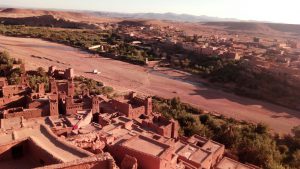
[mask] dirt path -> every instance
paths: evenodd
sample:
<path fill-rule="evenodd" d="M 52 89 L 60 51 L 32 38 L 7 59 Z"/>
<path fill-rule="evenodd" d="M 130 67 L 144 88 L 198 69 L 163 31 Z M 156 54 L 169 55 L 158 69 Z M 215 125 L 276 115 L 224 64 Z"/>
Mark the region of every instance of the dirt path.
<path fill-rule="evenodd" d="M 46 68 L 52 64 L 60 68 L 66 68 L 70 67 L 74 68 L 77 75 L 81 75 L 101 81 L 108 85 L 113 87 L 118 90 L 124 91 L 135 90 L 144 94 L 157 95 L 168 98 L 179 96 L 181 100 L 190 104 L 206 110 L 218 112 L 226 116 L 235 118 L 241 120 L 245 120 L 253 122 L 262 122 L 268 124 L 275 132 L 288 133 L 293 126 L 300 125 L 300 112 L 292 110 L 264 102 L 237 96 L 236 95 L 194 84 L 189 81 L 191 74 L 177 72 L 170 74 L 155 70 L 150 71 L 146 68 L 106 58 L 100 57 L 96 58 L 89 54 L 70 47 L 37 39 L 21 38 L 8 37 L 0 36 L 0 49 L 9 51 L 13 57 L 25 59 L 27 69 L 35 69 L 40 66 Z M 99 76 L 90 73 L 93 69 L 97 69 L 102 72 Z"/>

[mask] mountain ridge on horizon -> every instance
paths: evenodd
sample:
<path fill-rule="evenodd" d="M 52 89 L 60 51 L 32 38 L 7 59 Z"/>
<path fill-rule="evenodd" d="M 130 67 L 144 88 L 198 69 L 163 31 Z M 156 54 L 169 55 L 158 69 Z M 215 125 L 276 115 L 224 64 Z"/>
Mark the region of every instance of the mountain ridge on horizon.
<path fill-rule="evenodd" d="M 227 18 L 215 17 L 204 15 L 200 15 L 182 14 L 172 13 L 174 12 L 158 13 L 149 12 L 141 13 L 133 13 L 113 12 L 93 11 L 86 11 L 86 12 L 96 16 L 112 17 L 121 18 L 140 19 L 147 19 L 166 20 L 174 21 L 187 22 L 209 22 L 232 21 L 238 22 L 243 20 L 241 20 L 233 18 Z"/>
<path fill-rule="evenodd" d="M 104 17 L 124 18 L 137 19 L 147 19 L 166 20 L 184 22 L 212 22 L 229 21 L 233 21 L 235 22 L 244 21 L 239 19 L 233 18 L 224 18 L 211 16 L 203 15 L 195 15 L 182 13 L 182 14 L 175 13 L 171 12 L 159 13 L 150 12 L 140 13 L 115 12 L 105 11 L 82 10 L 72 9 L 62 9 L 42 8 L 25 8 L 17 7 L 1 6 L 0 4 L 0 9 L 4 10 L 8 9 L 33 10 L 44 10 L 55 11 L 76 12 L 81 12 L 93 15 L 93 16 Z"/>
<path fill-rule="evenodd" d="M 91 16 L 102 17 L 114 18 L 131 19 L 140 19 L 159 20 L 179 22 L 184 22 L 199 23 L 204 22 L 202 23 L 209 22 L 243 22 L 248 23 L 246 22 L 259 23 L 266 23 L 281 24 L 294 25 L 298 25 L 300 24 L 284 23 L 279 23 L 268 21 L 246 20 L 239 19 L 233 18 L 226 18 L 209 16 L 205 15 L 201 15 L 197 16 L 198 15 L 184 14 L 179 14 L 171 12 L 161 13 L 146 12 L 144 13 L 137 13 L 115 12 L 99 11 L 87 10 L 67 9 L 45 8 L 29 8 L 13 7 L 1 6 L 0 4 L 0 11 L 9 9 L 14 10 L 30 10 L 51 11 L 56 12 L 54 11 L 67 12 L 72 12 L 91 15 Z"/>

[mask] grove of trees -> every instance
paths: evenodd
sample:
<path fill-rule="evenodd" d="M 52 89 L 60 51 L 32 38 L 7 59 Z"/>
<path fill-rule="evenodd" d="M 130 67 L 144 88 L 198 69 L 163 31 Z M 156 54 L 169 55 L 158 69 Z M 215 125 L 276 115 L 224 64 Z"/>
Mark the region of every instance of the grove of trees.
<path fill-rule="evenodd" d="M 160 112 L 165 116 L 169 118 L 175 118 L 179 123 L 181 127 L 180 135 L 189 136 L 196 134 L 212 139 L 225 145 L 229 151 L 226 155 L 239 161 L 251 163 L 263 168 L 270 169 L 295 169 L 299 168 L 300 155 L 300 126 L 293 129 L 293 135 L 288 135 L 280 136 L 277 134 L 271 134 L 267 126 L 263 124 L 252 124 L 250 123 L 237 121 L 233 119 L 229 119 L 222 116 L 217 116 L 206 114 L 201 111 L 181 102 L 179 98 L 167 99 L 157 97 L 153 97 L 153 101 L 154 111 Z"/>

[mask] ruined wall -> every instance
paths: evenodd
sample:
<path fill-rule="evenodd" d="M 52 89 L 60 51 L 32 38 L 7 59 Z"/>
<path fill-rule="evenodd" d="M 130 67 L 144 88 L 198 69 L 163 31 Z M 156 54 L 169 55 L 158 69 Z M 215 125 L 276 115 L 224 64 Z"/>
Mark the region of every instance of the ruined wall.
<path fill-rule="evenodd" d="M 28 109 L 23 111 L 11 113 L 4 113 L 3 116 L 4 119 L 8 119 L 18 117 L 23 117 L 25 119 L 36 118 L 41 117 L 43 116 L 43 112 L 42 114 L 43 110 L 41 109 Z"/>
<path fill-rule="evenodd" d="M 16 97 L 12 98 L 0 98 L 0 107 L 2 107 L 7 104 L 11 103 L 20 99 L 20 97 Z"/>
<path fill-rule="evenodd" d="M 140 152 L 137 151 L 120 145 L 114 145 L 108 148 L 110 149 L 108 150 L 113 156 L 119 165 L 122 161 L 126 154 L 127 155 L 128 155 L 136 158 L 138 162 L 138 166 L 141 168 L 146 169 L 169 169 L 162 166 L 161 160 L 157 157 Z"/>
<path fill-rule="evenodd" d="M 15 95 L 17 95 L 25 91 L 23 90 L 22 86 L 16 85 L 9 85 L 11 86 L 6 86 L 2 88 L 3 97 L 8 97 L 6 98 L 13 97 Z"/>
<path fill-rule="evenodd" d="M 129 104 L 120 102 L 116 100 L 113 99 L 110 101 L 111 105 L 114 109 L 119 111 L 127 116 L 129 115 L 130 106 Z"/>
<path fill-rule="evenodd" d="M 145 107 L 143 106 L 135 108 L 131 108 L 131 105 L 129 111 L 129 112 L 127 116 L 129 118 L 135 119 L 140 117 L 141 115 L 145 113 Z"/>
<path fill-rule="evenodd" d="M 13 100 L 10 98 L 0 98 L 0 106 L 2 106 L 6 104 L 11 102 Z"/>

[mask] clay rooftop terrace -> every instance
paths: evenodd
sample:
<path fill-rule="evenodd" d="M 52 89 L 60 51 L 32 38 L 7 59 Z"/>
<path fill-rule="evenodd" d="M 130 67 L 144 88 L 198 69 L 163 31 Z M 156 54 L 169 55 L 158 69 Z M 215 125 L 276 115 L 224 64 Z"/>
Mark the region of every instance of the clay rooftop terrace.
<path fill-rule="evenodd" d="M 134 150 L 139 151 L 159 157 L 159 156 L 163 155 L 164 152 L 167 152 L 165 151 L 171 147 L 167 145 L 151 139 L 147 137 L 140 135 L 139 135 L 134 137 L 121 144 L 125 147 L 127 147 Z"/>
<path fill-rule="evenodd" d="M 254 167 L 249 165 L 243 164 L 229 158 L 225 157 L 219 162 L 219 163 L 216 167 L 216 169 L 253 169 Z"/>

